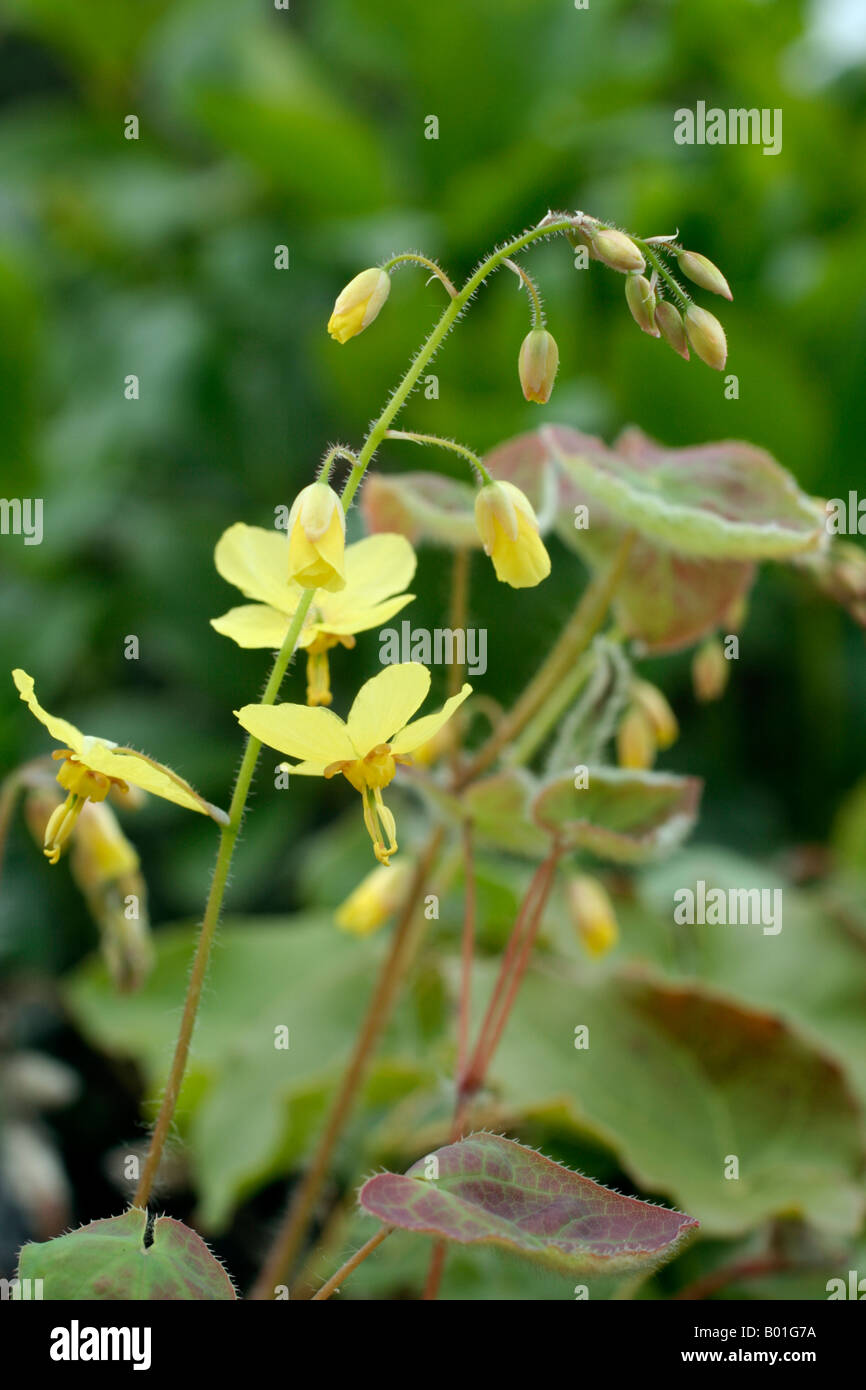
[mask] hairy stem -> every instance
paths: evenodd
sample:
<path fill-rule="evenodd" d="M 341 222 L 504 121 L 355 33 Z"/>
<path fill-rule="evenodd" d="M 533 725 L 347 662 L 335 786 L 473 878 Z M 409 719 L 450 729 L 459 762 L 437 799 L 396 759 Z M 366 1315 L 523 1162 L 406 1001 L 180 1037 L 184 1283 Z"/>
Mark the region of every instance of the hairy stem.
<path fill-rule="evenodd" d="M 383 1226 L 352 1256 L 348 1259 L 334 1275 L 315 1293 L 310 1301 L 327 1300 L 337 1291 L 345 1280 L 384 1240 L 395 1228 L 390 1226 Z"/>
<path fill-rule="evenodd" d="M 249 736 L 236 779 L 229 812 L 229 824 L 222 829 L 215 868 L 186 994 L 181 1022 L 169 1075 L 145 1162 L 132 1205 L 145 1208 L 149 1199 L 182 1085 L 215 931 L 218 924 L 230 868 L 261 746 L 260 740 Z M 307 590 L 302 597 L 277 656 L 261 701 L 264 705 L 272 705 L 275 701 L 315 591 Z"/>

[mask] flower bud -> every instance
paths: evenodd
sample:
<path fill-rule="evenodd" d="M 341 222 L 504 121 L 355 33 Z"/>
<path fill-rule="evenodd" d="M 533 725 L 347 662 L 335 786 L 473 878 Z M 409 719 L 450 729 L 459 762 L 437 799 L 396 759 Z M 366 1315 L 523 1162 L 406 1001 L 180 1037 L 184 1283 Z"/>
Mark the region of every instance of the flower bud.
<path fill-rule="evenodd" d="M 649 720 L 657 747 L 662 750 L 669 748 L 677 739 L 679 732 L 677 719 L 665 695 L 656 687 L 647 681 L 638 679 L 632 683 L 631 692 L 632 698 L 643 711 Z"/>
<path fill-rule="evenodd" d="M 617 734 L 617 753 L 619 765 L 625 769 L 642 770 L 651 768 L 655 760 L 657 744 L 652 724 L 644 709 L 638 703 L 633 703 L 628 709 L 619 726 Z"/>
<path fill-rule="evenodd" d="M 638 273 L 629 273 L 625 283 L 625 295 L 629 309 L 635 321 L 642 331 L 655 337 L 659 337 L 659 330 L 654 323 L 654 314 L 656 301 L 654 290 L 646 277 Z"/>
<path fill-rule="evenodd" d="M 588 875 L 577 875 L 569 881 L 567 892 L 570 915 L 580 940 L 589 954 L 593 956 L 604 956 L 617 944 L 619 937 L 618 925 L 610 896 L 598 879 Z"/>
<path fill-rule="evenodd" d="M 386 271 L 374 267 L 363 271 L 353 278 L 341 292 L 336 301 L 327 327 L 329 334 L 341 344 L 360 333 L 375 319 L 388 296 L 390 289 L 390 278 Z"/>
<path fill-rule="evenodd" d="M 689 342 L 699 357 L 710 367 L 720 371 L 724 368 L 727 356 L 727 347 L 725 334 L 721 324 L 713 314 L 694 304 L 690 304 L 685 312 L 684 319 Z"/>
<path fill-rule="evenodd" d="M 411 877 L 412 870 L 411 861 L 402 860 L 393 866 L 380 865 L 371 871 L 335 911 L 335 922 L 340 928 L 357 935 L 365 936 L 377 930 L 401 905 Z"/>
<path fill-rule="evenodd" d="M 486 554 L 491 558 L 498 579 L 516 588 L 533 587 L 547 577 L 551 569 L 549 556 L 539 534 L 537 518 L 531 504 L 518 487 L 504 480 L 485 485 L 477 493 L 475 501 L 476 526 Z"/>
<path fill-rule="evenodd" d="M 721 295 L 730 301 L 732 296 L 728 282 L 717 267 L 706 257 L 698 253 L 687 251 L 680 251 L 677 258 L 680 269 L 685 276 L 706 290 Z"/>
<path fill-rule="evenodd" d="M 345 587 L 344 557 L 345 549 L 345 516 L 340 498 L 326 482 L 315 482 L 302 489 L 293 503 L 288 520 L 289 544 L 289 577 L 305 588 L 319 588 L 334 592 Z"/>
<path fill-rule="evenodd" d="M 655 314 L 655 323 L 670 346 L 688 362 L 690 356 L 682 317 L 676 307 L 669 301 L 663 300 L 656 305 Z"/>
<path fill-rule="evenodd" d="M 529 332 L 523 341 L 519 354 L 519 376 L 523 393 L 527 401 L 545 404 L 550 398 L 559 363 L 559 353 L 557 344 L 552 334 L 544 328 L 538 328 Z"/>
<path fill-rule="evenodd" d="M 709 639 L 695 652 L 692 662 L 692 678 L 695 695 L 700 702 L 710 702 L 721 698 L 727 686 L 730 672 L 729 663 L 725 656 L 723 647 L 717 636 Z"/>
<path fill-rule="evenodd" d="M 645 268 L 645 259 L 639 248 L 627 235 L 616 229 L 610 228 L 603 228 L 596 230 L 589 228 L 595 250 L 599 258 L 612 269 L 622 272 L 642 272 Z"/>

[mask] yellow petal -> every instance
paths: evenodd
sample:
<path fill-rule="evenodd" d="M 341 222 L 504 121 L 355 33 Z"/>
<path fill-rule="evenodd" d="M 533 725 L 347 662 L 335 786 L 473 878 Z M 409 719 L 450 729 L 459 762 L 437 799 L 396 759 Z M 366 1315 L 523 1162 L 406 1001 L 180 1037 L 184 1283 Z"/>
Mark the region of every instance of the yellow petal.
<path fill-rule="evenodd" d="M 314 540 L 309 539 L 299 524 L 294 525 L 290 534 L 288 567 L 290 573 L 300 587 L 335 591 L 343 588 L 345 584 L 344 563 L 344 535 L 341 508 L 339 514 L 335 511 L 327 529 L 322 535 Z"/>
<path fill-rule="evenodd" d="M 220 824 L 228 824 L 228 817 L 224 812 L 201 797 L 185 780 L 168 768 L 145 755 L 127 747 L 110 747 L 98 740 L 85 739 L 80 752 L 81 761 L 94 771 L 125 782 L 173 803 L 209 816 Z"/>
<path fill-rule="evenodd" d="M 509 539 L 501 530 L 497 530 L 497 537 L 490 552 L 497 578 L 515 588 L 534 587 L 549 575 L 551 568 L 549 555 L 534 525 L 518 511 L 518 534 L 516 540 Z"/>
<path fill-rule="evenodd" d="M 235 713 L 242 726 L 255 737 L 280 752 L 324 767 L 334 762 L 355 759 L 357 755 L 348 734 L 346 726 L 334 712 L 325 708 L 285 703 L 273 707 L 254 704 L 247 705 Z"/>
<path fill-rule="evenodd" d="M 244 649 L 265 648 L 277 650 L 281 647 L 291 621 L 290 617 L 267 605 L 254 604 L 235 607 L 220 617 L 211 620 L 211 625 L 217 632 L 230 638 Z"/>
<path fill-rule="evenodd" d="M 449 698 L 438 712 L 423 717 L 407 725 L 391 741 L 392 752 L 396 754 L 407 754 L 432 739 L 473 690 L 469 684 L 464 684 L 460 692 Z"/>
<path fill-rule="evenodd" d="M 348 635 L 367 631 L 385 623 L 415 598 L 414 594 L 401 594 L 369 607 L 347 608 L 344 616 L 335 618 L 322 613 L 322 621 L 316 625 L 322 631 L 337 635 Z M 323 606 L 317 599 L 316 606 L 321 611 Z"/>
<path fill-rule="evenodd" d="M 329 764 L 325 762 L 315 762 L 306 760 L 299 763 L 284 763 L 278 764 L 279 770 L 292 774 L 308 776 L 323 776 L 325 771 Z"/>
<path fill-rule="evenodd" d="M 393 734 L 404 726 L 426 697 L 430 684 L 430 672 L 419 663 L 411 662 L 390 665 L 362 686 L 350 710 L 347 722 L 348 735 L 361 758 L 377 745 L 388 742 Z"/>
<path fill-rule="evenodd" d="M 324 596 L 321 605 L 323 617 L 339 616 L 344 608 L 369 607 L 377 604 L 387 597 L 398 593 L 408 585 L 414 575 L 417 561 L 414 550 L 406 537 L 395 533 L 382 533 L 367 537 L 347 547 L 345 553 L 346 588 L 337 594 Z"/>
<path fill-rule="evenodd" d="M 19 667 L 12 671 L 12 677 L 22 699 L 34 715 L 48 730 L 52 737 L 64 746 L 68 747 L 75 752 L 79 752 L 85 740 L 85 736 L 75 726 L 60 718 L 50 715 L 39 703 L 35 694 L 35 684 L 33 678 Z"/>
<path fill-rule="evenodd" d="M 215 551 L 215 565 L 221 576 L 240 590 L 246 597 L 269 605 L 290 616 L 295 610 L 302 590 L 288 578 L 288 538 L 284 532 L 235 523 L 225 531 L 218 542 Z"/>

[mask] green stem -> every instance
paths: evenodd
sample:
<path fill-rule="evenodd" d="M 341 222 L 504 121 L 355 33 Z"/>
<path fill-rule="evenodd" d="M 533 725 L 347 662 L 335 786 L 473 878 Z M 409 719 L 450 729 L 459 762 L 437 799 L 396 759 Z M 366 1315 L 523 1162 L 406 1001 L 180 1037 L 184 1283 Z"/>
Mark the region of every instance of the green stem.
<path fill-rule="evenodd" d="M 485 484 L 491 484 L 493 480 L 479 457 L 467 447 L 446 438 L 439 436 L 408 431 L 388 429 L 385 434 L 385 438 L 392 440 L 404 440 L 424 445 L 429 445 L 442 448 L 454 452 L 468 460 L 472 468 L 476 469 Z"/>
<path fill-rule="evenodd" d="M 683 289 L 673 275 L 669 272 L 662 259 L 654 249 L 646 242 L 630 234 L 631 239 L 638 246 L 659 276 L 667 284 L 675 298 L 679 300 L 685 309 L 692 303 L 690 297 Z"/>
<path fill-rule="evenodd" d="M 567 710 L 589 678 L 591 667 L 588 661 L 578 661 L 568 675 L 553 689 L 543 705 L 512 744 L 507 754 L 508 766 L 525 766 L 550 733 L 563 713 Z"/>
<path fill-rule="evenodd" d="M 436 262 L 418 253 L 406 252 L 394 256 L 383 265 L 382 269 L 387 272 L 393 267 L 410 262 L 422 265 L 430 270 L 441 282 L 445 287 L 451 298 L 457 298 L 458 291 L 448 276 Z"/>
<path fill-rule="evenodd" d="M 531 276 L 517 263 L 507 258 L 503 263 L 516 274 L 523 284 L 530 298 L 532 307 L 532 328 L 537 329 L 544 326 L 544 312 L 537 286 Z"/>
<path fill-rule="evenodd" d="M 170 1071 L 148 1152 L 133 1202 L 134 1206 L 145 1207 L 149 1199 L 173 1118 L 185 1071 L 214 936 L 219 919 L 235 847 L 242 823 L 248 795 L 262 745 L 259 740 L 249 737 L 237 775 L 229 812 L 229 824 L 222 829 L 215 868 L 187 990 L 181 1022 Z M 271 706 L 275 701 L 315 591 L 307 589 L 301 598 L 271 672 L 261 703 Z"/>
<path fill-rule="evenodd" d="M 456 297 L 452 299 L 419 351 L 412 364 L 371 429 L 360 452 L 357 463 L 352 469 L 343 492 L 343 505 L 347 512 L 368 466 L 392 422 L 403 406 L 417 383 L 420 376 L 435 355 L 450 330 L 486 278 L 506 260 L 534 242 L 566 230 L 572 226 L 572 218 L 564 218 L 529 230 L 489 255 L 470 277 Z"/>

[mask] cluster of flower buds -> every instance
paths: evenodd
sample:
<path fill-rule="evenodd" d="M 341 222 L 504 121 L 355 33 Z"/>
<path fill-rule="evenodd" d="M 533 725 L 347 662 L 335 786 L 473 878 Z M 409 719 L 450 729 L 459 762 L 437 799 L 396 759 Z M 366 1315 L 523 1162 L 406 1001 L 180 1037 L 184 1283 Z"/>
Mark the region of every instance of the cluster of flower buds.
<path fill-rule="evenodd" d="M 578 212 L 567 236 L 573 247 L 583 247 L 589 256 L 626 276 L 625 296 L 629 310 L 642 331 L 654 337 L 663 337 L 676 352 L 688 361 L 690 348 L 710 367 L 721 371 L 727 360 L 727 346 L 724 330 L 715 316 L 694 303 L 662 265 L 666 257 L 675 256 L 680 272 L 699 287 L 732 300 L 731 290 L 723 274 L 706 256 L 683 248 L 666 237 L 651 238 L 640 245 L 627 234 Z M 657 265 L 647 278 L 647 257 L 662 263 L 661 272 Z M 676 302 L 677 298 L 684 306 L 681 311 Z"/>
<path fill-rule="evenodd" d="M 701 360 L 714 369 L 723 370 L 727 357 L 727 344 L 723 327 L 714 315 L 690 301 L 682 313 L 673 300 L 660 297 L 664 283 L 655 271 L 649 280 L 640 269 L 628 274 L 626 282 L 626 300 L 631 314 L 643 332 L 656 337 L 662 336 L 679 355 L 689 361 L 689 345 Z M 708 258 L 658 240 L 656 246 L 661 254 L 675 253 L 681 272 L 701 287 L 731 299 L 731 291 L 723 275 Z"/>
<path fill-rule="evenodd" d="M 656 687 L 645 680 L 635 679 L 630 688 L 630 700 L 617 732 L 617 753 L 620 766 L 636 770 L 652 768 L 658 750 L 665 750 L 675 742 L 679 732 L 677 720 L 664 694 Z"/>

